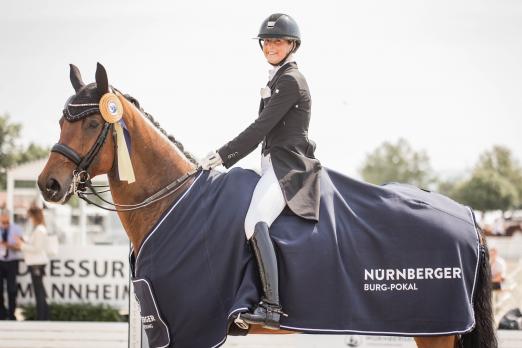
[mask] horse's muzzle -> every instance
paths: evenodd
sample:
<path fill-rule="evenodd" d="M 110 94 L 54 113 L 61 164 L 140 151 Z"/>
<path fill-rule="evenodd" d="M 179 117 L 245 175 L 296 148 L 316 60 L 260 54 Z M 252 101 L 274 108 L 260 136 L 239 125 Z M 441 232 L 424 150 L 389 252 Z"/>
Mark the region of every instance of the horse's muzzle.
<path fill-rule="evenodd" d="M 51 176 L 50 175 L 47 179 L 43 178 L 39 178 L 38 182 L 38 186 L 44 199 L 49 202 L 61 203 L 65 203 L 68 199 L 70 195 L 68 195 L 68 186 L 61 184 L 59 180 Z"/>

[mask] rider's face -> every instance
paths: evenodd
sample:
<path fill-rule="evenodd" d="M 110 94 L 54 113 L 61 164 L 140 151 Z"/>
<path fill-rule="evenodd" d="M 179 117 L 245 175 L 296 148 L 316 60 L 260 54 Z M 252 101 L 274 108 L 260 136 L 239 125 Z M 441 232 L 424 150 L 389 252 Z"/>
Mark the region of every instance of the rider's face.
<path fill-rule="evenodd" d="M 263 47 L 263 52 L 267 61 L 271 64 L 276 64 L 280 63 L 293 48 L 293 43 L 290 41 L 282 39 L 265 39 L 262 41 Z"/>

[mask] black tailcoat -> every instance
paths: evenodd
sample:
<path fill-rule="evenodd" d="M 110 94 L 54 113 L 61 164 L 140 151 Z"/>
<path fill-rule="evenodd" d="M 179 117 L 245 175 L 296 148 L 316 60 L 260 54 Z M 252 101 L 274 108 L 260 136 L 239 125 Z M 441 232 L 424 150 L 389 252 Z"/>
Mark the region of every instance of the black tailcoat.
<path fill-rule="evenodd" d="M 309 89 L 305 78 L 299 71 L 296 63 L 291 62 L 282 66 L 268 84 L 271 91 L 271 96 L 261 100 L 258 118 L 234 139 L 223 146 L 217 151 L 223 160 L 224 166 L 228 168 L 247 155 L 263 142 L 262 151 L 263 155 L 270 154 L 275 173 L 282 190 L 287 205 L 295 214 L 305 219 L 319 221 L 319 173 L 321 166 L 320 162 L 314 157 L 315 143 L 308 138 L 308 130 L 311 112 L 311 99 Z"/>

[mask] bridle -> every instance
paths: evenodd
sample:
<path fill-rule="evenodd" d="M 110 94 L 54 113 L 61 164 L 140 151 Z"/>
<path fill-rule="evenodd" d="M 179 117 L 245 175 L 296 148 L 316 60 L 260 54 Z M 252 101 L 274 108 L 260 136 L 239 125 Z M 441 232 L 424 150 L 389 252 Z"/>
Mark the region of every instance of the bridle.
<path fill-rule="evenodd" d="M 73 184 L 68 192 L 72 191 L 73 194 L 84 191 L 88 184 L 90 184 L 90 177 L 88 170 L 94 160 L 103 146 L 111 128 L 111 124 L 105 122 L 102 130 L 95 143 L 84 157 L 82 157 L 75 151 L 66 144 L 57 143 L 52 147 L 51 152 L 55 152 L 61 154 L 74 163 L 76 167 L 73 172 Z"/>
<path fill-rule="evenodd" d="M 105 210 L 120 212 L 126 212 L 136 210 L 152 204 L 171 195 L 183 186 L 189 179 L 200 171 L 202 167 L 198 167 L 178 178 L 139 203 L 133 204 L 119 204 L 108 201 L 99 194 L 111 191 L 108 189 L 100 192 L 96 191 L 95 187 L 108 187 L 108 185 L 93 185 L 88 170 L 99 153 L 105 143 L 113 124 L 105 121 L 103 127 L 94 144 L 84 157 L 81 156 L 74 150 L 66 144 L 61 143 L 57 143 L 52 147 L 51 152 L 55 152 L 62 155 L 75 164 L 76 168 L 73 171 L 73 178 L 67 194 L 77 194 L 80 199 Z M 64 118 L 68 121 L 73 122 L 100 112 L 98 103 L 89 103 L 75 104 L 70 102 L 77 96 L 77 93 L 68 99 L 65 105 L 63 113 Z M 104 202 L 116 208 L 109 208 L 104 206 L 89 199 L 86 195 L 94 195 Z M 87 107 L 89 108 L 78 113 L 72 113 L 70 110 L 79 107 Z M 134 104 L 134 99 L 120 93 L 129 101 Z M 86 192 L 88 188 L 91 192 Z"/>

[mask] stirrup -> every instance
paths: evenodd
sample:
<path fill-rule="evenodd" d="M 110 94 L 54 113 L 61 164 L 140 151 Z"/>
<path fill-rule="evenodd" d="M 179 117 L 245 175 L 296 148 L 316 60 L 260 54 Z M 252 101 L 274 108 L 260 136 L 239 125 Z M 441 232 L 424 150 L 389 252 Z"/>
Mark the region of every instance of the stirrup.
<path fill-rule="evenodd" d="M 283 313 L 282 306 L 280 305 L 274 305 L 262 300 L 261 302 L 260 300 L 259 306 L 263 307 L 267 312 L 271 312 L 276 313 L 285 317 L 288 317 L 288 313 L 287 315 L 284 311 Z"/>
<path fill-rule="evenodd" d="M 238 313 L 237 317 L 234 319 L 234 323 L 241 329 L 248 330 L 250 327 L 251 326 L 242 319 L 241 318 L 241 313 Z"/>

